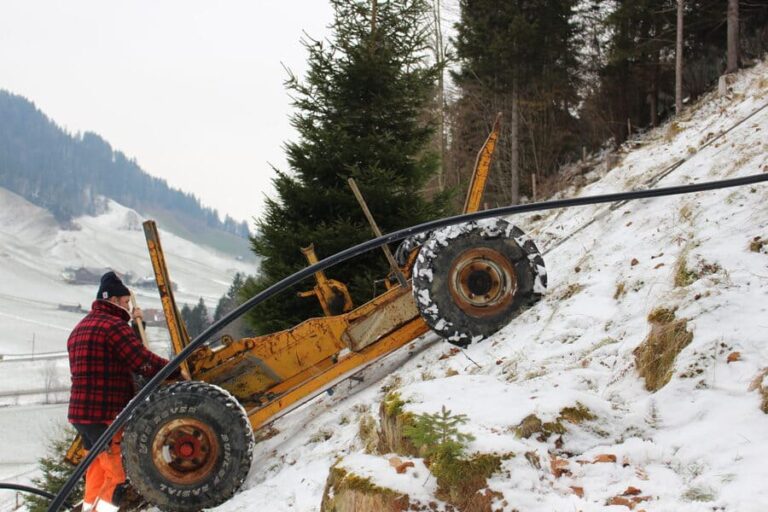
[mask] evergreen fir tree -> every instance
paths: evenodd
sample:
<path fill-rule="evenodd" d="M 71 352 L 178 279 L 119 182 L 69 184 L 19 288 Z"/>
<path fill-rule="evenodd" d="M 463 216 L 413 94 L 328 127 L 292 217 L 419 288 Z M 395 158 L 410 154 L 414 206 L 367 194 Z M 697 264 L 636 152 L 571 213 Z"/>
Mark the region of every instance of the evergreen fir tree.
<path fill-rule="evenodd" d="M 243 299 L 242 292 L 246 280 L 246 276 L 239 272 L 234 275 L 233 281 L 228 291 L 220 299 L 214 312 L 213 321 L 216 322 L 240 305 Z M 236 319 L 212 336 L 213 339 L 220 338 L 225 335 L 238 339 L 248 336 L 251 334 L 242 316 Z"/>
<path fill-rule="evenodd" d="M 207 308 L 202 296 L 195 307 L 191 308 L 186 304 L 184 304 L 180 312 L 182 320 L 185 324 L 188 333 L 191 338 L 194 338 L 204 331 L 211 323 L 208 314 Z"/>
<path fill-rule="evenodd" d="M 463 454 L 466 444 L 475 438 L 470 434 L 466 434 L 459 431 L 457 427 L 468 422 L 468 417 L 463 414 L 455 415 L 443 405 L 441 411 L 433 414 L 427 413 L 416 415 L 412 424 L 405 428 L 404 434 L 425 457 L 435 462 L 442 459 L 455 460 Z"/>
<path fill-rule="evenodd" d="M 245 282 L 245 276 L 238 271 L 233 278 L 233 282 L 225 295 L 221 297 L 214 312 L 213 322 L 217 321 L 234 309 L 239 304 L 238 300 L 238 296 Z"/>
<path fill-rule="evenodd" d="M 46 455 L 39 459 L 38 464 L 42 476 L 33 479 L 31 486 L 55 494 L 60 490 L 75 470 L 75 466 L 63 459 L 76 433 L 70 426 L 60 430 L 60 435 L 51 439 L 48 446 Z M 43 512 L 47 510 L 50 504 L 50 500 L 40 496 L 25 494 L 24 501 L 29 512 Z M 84 489 L 84 480 L 81 478 L 68 499 L 69 503 L 76 503 L 82 500 Z"/>
<path fill-rule="evenodd" d="M 307 265 L 299 249 L 313 242 L 320 259 L 373 237 L 371 231 L 346 181 L 350 176 L 356 180 L 382 231 L 389 232 L 446 214 L 447 199 L 442 195 L 427 201 L 421 194 L 422 187 L 438 167 L 437 156 L 426 149 L 435 130 L 426 108 L 435 90 L 437 67 L 426 62 L 428 54 L 430 6 L 426 0 L 394 0 L 383 2 L 364 0 L 330 0 L 334 11 L 331 41 L 304 41 L 309 54 L 309 72 L 303 81 L 291 75 L 287 83 L 298 109 L 291 122 L 299 133 L 299 140 L 285 145 L 291 172 L 276 171 L 277 177 L 273 180 L 278 198 L 267 200 L 266 211 L 258 222 L 258 234 L 251 239 L 254 252 L 262 257 L 260 278 L 247 280 L 243 294 L 249 296 Z M 257 331 L 263 333 L 286 328 L 307 317 L 323 315 L 317 300 L 296 297 L 296 292 L 313 286 L 309 280 L 284 295 L 260 305 L 250 316 Z M 370 253 L 327 271 L 328 276 L 346 283 L 357 305 L 372 298 L 373 281 L 386 275 L 389 267 L 380 252 Z"/>
<path fill-rule="evenodd" d="M 540 177 L 553 173 L 566 157 L 576 149 L 576 128 L 572 112 L 577 103 L 578 67 L 576 47 L 578 29 L 574 21 L 575 0 L 460 0 L 461 17 L 456 26 L 457 33 L 454 43 L 459 66 L 454 78 L 460 89 L 460 97 L 455 106 L 456 118 L 454 138 L 459 166 L 469 173 L 476 154 L 497 112 L 502 112 L 504 130 L 498 147 L 486 197 L 490 204 L 506 204 L 517 199 L 518 192 L 530 195 L 530 175 L 535 173 Z M 519 172 L 519 185 L 515 183 L 515 172 Z"/>

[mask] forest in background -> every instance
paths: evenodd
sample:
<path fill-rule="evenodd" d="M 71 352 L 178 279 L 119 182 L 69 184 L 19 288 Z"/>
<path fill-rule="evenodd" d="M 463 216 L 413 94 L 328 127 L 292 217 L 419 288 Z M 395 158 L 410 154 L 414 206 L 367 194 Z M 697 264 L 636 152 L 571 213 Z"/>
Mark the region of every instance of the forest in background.
<path fill-rule="evenodd" d="M 454 38 L 447 38 L 440 29 L 435 32 L 434 54 L 447 69 L 444 84 L 439 84 L 437 111 L 441 137 L 436 143 L 442 155 L 442 174 L 431 183 L 436 190 L 466 184 L 477 152 L 498 111 L 503 114 L 503 129 L 485 202 L 490 207 L 540 199 L 562 187 L 561 167 L 581 160 L 587 153 L 615 149 L 630 137 L 657 125 L 716 85 L 720 76 L 754 62 L 768 49 L 768 3 L 740 0 L 514 0 L 500 3 L 493 0 L 460 0 Z M 439 29 L 442 0 L 431 0 L 436 20 L 433 25 Z"/>
<path fill-rule="evenodd" d="M 69 134 L 53 122 L 31 102 L 23 97 L 0 90 L 0 185 L 37 205 L 50 211 L 63 226 L 72 226 L 71 221 L 78 216 L 97 214 L 104 209 L 103 196 L 145 214 L 163 213 L 166 218 L 171 217 L 189 232 L 199 231 L 202 226 L 244 238 L 250 235 L 247 221 L 239 222 L 228 216 L 221 219 L 217 210 L 203 206 L 195 195 L 170 187 L 166 181 L 149 175 L 132 159 L 111 147 L 109 143 L 95 133 Z"/>
<path fill-rule="evenodd" d="M 328 39 L 305 38 L 309 70 L 303 78 L 290 74 L 286 84 L 296 108 L 290 119 L 299 136 L 285 145 L 289 169 L 277 170 L 273 183 L 277 196 L 268 198 L 265 211 L 256 221 L 257 233 L 251 238 L 253 251 L 261 258 L 260 275 L 246 279 L 239 294 L 242 301 L 308 265 L 298 248 L 313 244 L 320 259 L 372 238 L 371 230 L 346 181 L 355 178 L 383 233 L 460 211 L 477 155 L 498 113 L 502 113 L 502 128 L 482 206 L 486 208 L 539 200 L 567 186 L 565 167 L 574 163 L 577 174 L 589 171 L 585 156 L 615 149 L 632 136 L 659 124 L 715 85 L 720 76 L 755 61 L 768 47 L 768 6 L 763 2 L 728 0 L 459 0 L 458 5 L 440 0 L 328 0 L 335 11 Z M 250 315 L 250 324 L 258 334 L 286 328 L 307 317 L 323 315 L 318 301 L 296 295 L 309 285 L 309 279 Z M 347 284 L 354 303 L 359 306 L 380 291 L 388 268 L 382 255 L 370 253 L 327 270 L 328 276 Z M 452 30 L 447 30 L 445 7 L 458 8 Z"/>

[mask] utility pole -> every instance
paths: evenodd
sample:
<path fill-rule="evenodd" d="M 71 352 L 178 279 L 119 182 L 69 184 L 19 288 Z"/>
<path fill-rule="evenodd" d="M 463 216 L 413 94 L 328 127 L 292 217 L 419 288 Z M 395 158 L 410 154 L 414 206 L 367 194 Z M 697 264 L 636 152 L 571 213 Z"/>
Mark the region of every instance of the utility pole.
<path fill-rule="evenodd" d="M 675 100 L 676 114 L 679 116 L 682 110 L 682 89 L 683 67 L 683 44 L 684 0 L 677 0 L 677 29 L 675 78 Z"/>

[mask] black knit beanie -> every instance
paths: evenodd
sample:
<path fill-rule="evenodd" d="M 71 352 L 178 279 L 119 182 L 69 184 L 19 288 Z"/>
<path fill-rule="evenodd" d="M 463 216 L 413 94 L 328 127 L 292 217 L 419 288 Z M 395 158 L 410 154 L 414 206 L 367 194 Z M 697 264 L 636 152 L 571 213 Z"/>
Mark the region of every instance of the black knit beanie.
<path fill-rule="evenodd" d="M 107 299 L 111 297 L 118 297 L 130 295 L 130 292 L 113 270 L 104 274 L 101 278 L 100 286 L 97 295 L 97 299 Z"/>

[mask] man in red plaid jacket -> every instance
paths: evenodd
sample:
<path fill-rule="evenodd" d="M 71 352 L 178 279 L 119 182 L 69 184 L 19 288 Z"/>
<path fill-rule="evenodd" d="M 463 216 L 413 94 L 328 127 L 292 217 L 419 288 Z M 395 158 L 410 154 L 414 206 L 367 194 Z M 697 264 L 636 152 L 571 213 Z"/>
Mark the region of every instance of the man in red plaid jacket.
<path fill-rule="evenodd" d="M 142 322 L 141 310 L 134 307 L 133 314 L 129 313 L 130 292 L 114 272 L 109 272 L 102 276 L 99 290 L 90 312 L 73 330 L 67 342 L 72 383 L 68 415 L 69 421 L 81 435 L 86 449 L 90 448 L 134 396 L 133 372 L 147 377 L 155 375 L 168 361 L 145 348 L 128 323 L 132 315 L 134 322 Z M 113 439 L 109 447 L 96 458 L 87 470 L 85 495 L 83 501 L 83 511 L 94 509 L 97 512 L 114 512 L 118 510 L 120 495 L 125 478 L 120 453 L 121 431 Z"/>

